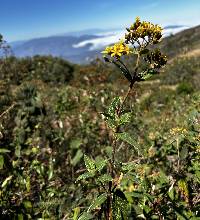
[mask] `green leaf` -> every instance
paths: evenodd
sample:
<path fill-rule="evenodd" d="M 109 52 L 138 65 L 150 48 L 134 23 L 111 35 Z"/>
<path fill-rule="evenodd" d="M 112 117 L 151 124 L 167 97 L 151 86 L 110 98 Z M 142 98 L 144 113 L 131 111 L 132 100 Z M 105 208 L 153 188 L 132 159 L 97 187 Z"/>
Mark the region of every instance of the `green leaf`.
<path fill-rule="evenodd" d="M 102 183 L 104 184 L 105 183 L 112 181 L 112 177 L 111 176 L 107 174 L 104 174 L 100 176 L 100 178 L 99 176 L 97 180 Z"/>
<path fill-rule="evenodd" d="M 0 170 L 3 169 L 4 163 L 4 159 L 3 155 L 0 155 Z"/>
<path fill-rule="evenodd" d="M 105 193 L 102 194 L 95 199 L 90 206 L 89 205 L 88 212 L 89 212 L 93 210 L 98 207 L 99 207 L 105 202 L 107 198 L 107 194 Z"/>
<path fill-rule="evenodd" d="M 80 149 L 78 150 L 77 150 L 76 154 L 72 160 L 71 163 L 73 166 L 76 166 L 80 161 L 83 156 L 82 150 Z"/>
<path fill-rule="evenodd" d="M 115 97 L 109 107 L 108 112 L 108 113 L 110 116 L 115 118 L 115 114 L 117 109 L 119 108 L 120 104 L 120 97 Z"/>
<path fill-rule="evenodd" d="M 84 173 L 79 176 L 76 181 L 77 182 L 81 180 L 84 180 L 89 178 L 94 177 L 94 173 L 88 172 L 86 173 Z"/>
<path fill-rule="evenodd" d="M 21 155 L 21 146 L 19 145 L 17 145 L 15 149 L 15 155 L 18 157 L 22 156 Z"/>
<path fill-rule="evenodd" d="M 99 172 L 106 166 L 107 162 L 107 160 L 102 159 L 98 161 L 95 161 L 96 168 Z"/>
<path fill-rule="evenodd" d="M 85 213 L 82 213 L 80 217 L 79 216 L 78 220 L 89 220 L 93 218 L 92 214 L 87 212 L 83 212 Z"/>
<path fill-rule="evenodd" d="M 132 77 L 129 71 L 125 70 L 127 69 L 125 68 L 121 65 L 118 63 L 114 61 L 111 62 L 114 63 L 121 71 L 129 82 L 132 82 Z"/>
<path fill-rule="evenodd" d="M 110 146 L 106 146 L 108 147 L 105 147 L 105 151 L 106 155 L 110 158 L 112 157 L 112 149 L 114 149 Z"/>
<path fill-rule="evenodd" d="M 10 150 L 2 148 L 0 149 L 0 153 L 9 153 L 10 151 Z"/>
<path fill-rule="evenodd" d="M 174 190 L 175 192 L 174 187 L 174 182 L 170 187 L 168 191 L 168 194 L 171 199 L 174 200 Z"/>
<path fill-rule="evenodd" d="M 124 194 L 121 190 L 117 189 L 114 193 L 113 200 L 113 220 L 128 220 L 128 215 L 127 217 L 128 209 L 128 202 Z"/>
<path fill-rule="evenodd" d="M 126 142 L 135 147 L 139 154 L 139 147 L 137 143 L 128 133 L 124 132 L 122 133 L 117 133 L 116 136 L 118 139 L 122 139 L 121 140 Z"/>
<path fill-rule="evenodd" d="M 143 74 L 141 79 L 144 80 L 150 79 L 152 76 L 152 74 Z"/>
<path fill-rule="evenodd" d="M 32 205 L 30 201 L 24 201 L 23 203 L 25 208 L 27 209 L 31 209 L 32 207 Z"/>
<path fill-rule="evenodd" d="M 27 192 L 30 192 L 31 186 L 30 178 L 29 175 L 26 179 L 26 186 Z"/>
<path fill-rule="evenodd" d="M 73 218 L 73 220 L 77 220 L 78 218 L 78 216 L 80 212 L 80 207 L 77 207 L 73 209 L 74 213 Z"/>
<path fill-rule="evenodd" d="M 82 140 L 80 139 L 75 139 L 71 141 L 70 144 L 70 148 L 73 149 L 78 149 L 82 143 Z"/>
<path fill-rule="evenodd" d="M 106 121 L 108 125 L 111 129 L 115 129 L 117 125 L 116 126 L 116 121 L 112 119 L 108 118 L 107 119 Z"/>
<path fill-rule="evenodd" d="M 93 159 L 91 159 L 86 155 L 84 155 L 84 159 L 85 165 L 89 173 L 90 172 L 94 172 L 95 170 L 95 163 Z"/>
<path fill-rule="evenodd" d="M 12 178 L 12 174 L 11 176 L 7 177 L 3 182 L 1 186 L 3 188 L 7 185 Z"/>
<path fill-rule="evenodd" d="M 135 167 L 135 163 L 131 162 L 126 162 L 128 163 L 123 163 L 122 166 L 122 170 L 125 171 L 130 171 L 134 169 Z"/>
<path fill-rule="evenodd" d="M 183 147 L 180 152 L 180 156 L 181 160 L 183 160 L 187 158 L 188 154 L 188 147 L 187 146 L 183 146 Z"/>
<path fill-rule="evenodd" d="M 48 180 L 52 180 L 51 179 L 53 176 L 53 167 L 50 166 L 49 170 L 48 171 Z"/>
<path fill-rule="evenodd" d="M 130 122 L 131 116 L 132 115 L 131 112 L 129 112 L 124 114 L 120 117 L 119 121 L 119 125 L 122 125 L 127 123 Z"/>
<path fill-rule="evenodd" d="M 18 214 L 18 220 L 23 220 L 24 219 L 23 214 Z"/>

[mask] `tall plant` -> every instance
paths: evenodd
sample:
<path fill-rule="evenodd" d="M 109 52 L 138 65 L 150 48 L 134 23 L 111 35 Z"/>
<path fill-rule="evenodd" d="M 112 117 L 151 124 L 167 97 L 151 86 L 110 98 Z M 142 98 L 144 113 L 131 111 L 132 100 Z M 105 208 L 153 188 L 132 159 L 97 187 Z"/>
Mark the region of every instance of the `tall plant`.
<path fill-rule="evenodd" d="M 156 46 L 161 41 L 162 35 L 162 29 L 159 25 L 155 25 L 149 22 L 141 21 L 139 17 L 137 17 L 134 23 L 127 30 L 124 39 L 112 46 L 107 47 L 103 52 L 105 61 L 114 64 L 126 78 L 129 84 L 128 90 L 123 97 L 115 97 L 108 108 L 103 114 L 108 127 L 111 129 L 113 138 L 112 145 L 112 151 L 106 159 L 92 158 L 86 155 L 84 155 L 85 166 L 87 171 L 78 177 L 77 182 L 87 180 L 92 177 L 94 183 L 93 187 L 98 188 L 98 193 L 87 210 L 78 217 L 79 213 L 79 209 L 75 209 L 74 215 L 74 219 L 78 218 L 79 220 L 95 218 L 93 217 L 97 215 L 99 219 L 104 219 L 108 220 L 115 219 L 128 219 L 128 201 L 123 191 L 121 190 L 120 185 L 124 175 L 128 172 L 134 164 L 131 162 L 124 163 L 118 158 L 116 158 L 116 152 L 120 150 L 118 146 L 119 141 L 125 142 L 133 146 L 140 155 L 140 147 L 132 136 L 126 132 L 122 132 L 122 126 L 130 122 L 131 112 L 125 111 L 125 104 L 136 82 L 144 81 L 156 74 L 158 74 L 160 69 L 167 63 L 167 59 Z M 129 67 L 127 63 L 128 55 L 132 59 L 131 62 L 135 65 Z"/>

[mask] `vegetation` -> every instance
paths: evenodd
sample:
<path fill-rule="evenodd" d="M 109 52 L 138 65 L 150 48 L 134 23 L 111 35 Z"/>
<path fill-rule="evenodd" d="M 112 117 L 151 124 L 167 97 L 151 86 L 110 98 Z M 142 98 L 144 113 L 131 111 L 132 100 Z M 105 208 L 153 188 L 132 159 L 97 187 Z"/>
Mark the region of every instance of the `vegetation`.
<path fill-rule="evenodd" d="M 123 75 L 108 62 L 123 61 L 131 74 L 134 69 L 135 59 L 139 55 L 131 50 L 126 59 L 127 52 L 120 52 L 120 60 L 117 54 L 107 53 L 106 64 L 99 59 L 86 66 L 78 66 L 58 58 L 37 56 L 32 58 L 18 59 L 14 57 L 5 57 L 0 60 L 0 156 L 0 213 L 2 219 L 98 219 L 105 218 L 109 219 L 112 213 L 113 219 L 200 219 L 200 155 L 200 85 L 199 81 L 200 69 L 198 56 L 186 56 L 176 52 L 169 64 L 162 70 L 160 75 L 154 74 L 155 67 L 148 71 L 152 65 L 144 62 L 138 68 L 137 74 L 143 71 L 144 75 L 139 75 L 122 107 L 120 101 L 128 87 L 127 80 L 127 72 L 123 71 Z M 160 47 L 167 54 L 172 53 L 175 46 L 168 48 L 162 45 L 172 42 L 175 36 L 170 36 Z M 113 151 L 113 131 L 107 126 L 107 122 L 115 127 L 114 135 L 117 139 L 116 151 Z M 148 50 L 141 51 L 141 56 L 147 56 L 155 48 L 148 44 Z M 145 83 L 140 81 L 153 74 Z M 116 117 L 116 109 L 120 109 L 120 114 Z M 123 43 L 123 50 L 128 51 Z M 183 32 L 182 39 L 186 38 Z"/>

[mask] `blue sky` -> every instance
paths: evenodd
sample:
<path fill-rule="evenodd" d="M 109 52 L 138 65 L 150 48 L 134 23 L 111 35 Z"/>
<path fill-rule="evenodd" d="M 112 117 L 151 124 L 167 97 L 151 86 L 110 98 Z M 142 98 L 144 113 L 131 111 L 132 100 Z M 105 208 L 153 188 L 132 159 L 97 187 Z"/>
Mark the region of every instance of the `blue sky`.
<path fill-rule="evenodd" d="M 10 41 L 21 40 L 64 33 L 72 31 L 96 28 L 112 28 L 125 27 L 131 23 L 137 15 L 144 19 L 164 25 L 175 24 L 195 25 L 200 24 L 200 0 L 152 0 L 0 0 L 1 19 L 0 20 L 0 33 L 4 36 L 5 40 Z"/>

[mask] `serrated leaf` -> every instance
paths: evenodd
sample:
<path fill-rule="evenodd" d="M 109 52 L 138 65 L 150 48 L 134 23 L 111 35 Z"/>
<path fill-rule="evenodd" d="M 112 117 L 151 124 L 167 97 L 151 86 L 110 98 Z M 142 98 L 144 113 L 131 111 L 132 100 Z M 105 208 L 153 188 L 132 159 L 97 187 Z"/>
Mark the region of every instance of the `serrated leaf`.
<path fill-rule="evenodd" d="M 95 199 L 92 203 L 88 209 L 88 213 L 89 212 L 93 210 L 98 207 L 99 207 L 105 202 L 107 198 L 107 195 L 108 194 L 104 193 L 102 194 Z"/>
<path fill-rule="evenodd" d="M 93 177 L 94 177 L 94 173 L 88 172 L 86 173 L 84 173 L 79 176 L 76 181 L 77 182 L 81 180 L 87 179 Z"/>
<path fill-rule="evenodd" d="M 107 174 L 104 174 L 100 176 L 100 178 L 99 176 L 97 180 L 102 183 L 104 184 L 105 183 L 112 181 L 112 177 L 111 176 Z"/>
<path fill-rule="evenodd" d="M 119 189 L 115 191 L 113 198 L 113 220 L 128 220 L 128 214 L 127 216 L 128 210 L 128 202 L 124 194 L 121 190 L 120 191 Z"/>
<path fill-rule="evenodd" d="M 78 150 L 77 151 L 74 157 L 71 162 L 72 165 L 75 166 L 78 164 L 83 156 L 82 150 L 80 149 Z"/>
<path fill-rule="evenodd" d="M 96 168 L 99 172 L 104 168 L 107 163 L 107 160 L 101 159 L 103 160 L 100 160 L 96 162 L 95 161 Z"/>
<path fill-rule="evenodd" d="M 0 153 L 9 153 L 10 151 L 10 150 L 2 148 L 0 149 Z"/>
<path fill-rule="evenodd" d="M 108 113 L 111 117 L 115 118 L 115 115 L 116 111 L 118 108 L 120 104 L 120 97 L 115 97 L 110 105 L 108 111 Z"/>
<path fill-rule="evenodd" d="M 108 117 L 106 121 L 108 125 L 111 129 L 115 129 L 116 128 L 116 124 L 115 120 L 109 118 Z"/>
<path fill-rule="evenodd" d="M 125 171 L 130 171 L 134 169 L 135 168 L 135 164 L 133 162 L 129 162 L 127 163 L 123 163 L 122 166 L 122 170 Z"/>
<path fill-rule="evenodd" d="M 94 172 L 95 170 L 95 162 L 92 158 L 91 160 L 87 155 L 84 155 L 84 159 L 85 165 L 89 173 L 90 172 Z"/>
<path fill-rule="evenodd" d="M 80 217 L 79 216 L 78 220 L 89 220 L 93 218 L 92 214 L 87 212 L 83 212 L 85 213 L 82 213 Z"/>
<path fill-rule="evenodd" d="M 129 112 L 124 114 L 120 117 L 119 121 L 119 125 L 122 125 L 127 123 L 130 122 L 131 116 L 132 115 L 131 112 Z"/>
<path fill-rule="evenodd" d="M 122 139 L 121 140 L 126 142 L 135 147 L 138 152 L 139 152 L 139 147 L 137 143 L 128 133 L 124 132 L 122 133 L 117 133 L 116 136 L 118 139 Z"/>

